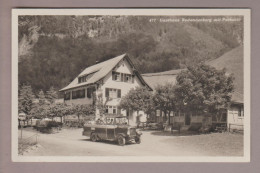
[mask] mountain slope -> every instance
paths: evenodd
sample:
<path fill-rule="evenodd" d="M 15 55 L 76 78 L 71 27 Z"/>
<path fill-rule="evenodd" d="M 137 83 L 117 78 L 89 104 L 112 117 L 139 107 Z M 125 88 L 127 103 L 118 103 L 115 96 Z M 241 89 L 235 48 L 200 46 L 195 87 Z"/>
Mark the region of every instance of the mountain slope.
<path fill-rule="evenodd" d="M 231 22 L 225 23 L 204 24 L 186 23 L 153 23 L 148 20 L 152 17 L 144 16 L 19 16 L 19 84 L 30 83 L 35 91 L 42 89 L 46 91 L 52 86 L 58 90 L 66 85 L 85 68 L 94 64 L 98 61 L 101 62 L 124 53 L 128 53 L 131 59 L 137 68 L 141 73 L 151 73 L 183 68 L 188 65 L 217 58 L 226 52 L 241 44 L 241 40 L 242 36 L 240 30 L 242 26 L 243 22 L 235 23 Z M 155 17 L 156 19 L 163 18 L 177 18 L 166 16 Z"/>

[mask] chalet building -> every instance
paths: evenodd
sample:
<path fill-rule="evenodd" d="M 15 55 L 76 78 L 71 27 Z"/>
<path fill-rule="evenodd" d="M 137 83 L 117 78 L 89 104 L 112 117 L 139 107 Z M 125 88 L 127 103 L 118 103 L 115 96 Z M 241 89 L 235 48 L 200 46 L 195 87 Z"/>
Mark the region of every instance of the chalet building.
<path fill-rule="evenodd" d="M 183 126 L 189 127 L 194 124 L 211 124 L 215 123 L 222 124 L 231 129 L 243 129 L 244 120 L 243 87 L 243 48 L 244 47 L 240 46 L 236 48 L 215 59 L 205 63 L 210 65 L 220 70 L 226 68 L 228 74 L 233 74 L 235 78 L 234 83 L 235 90 L 232 95 L 232 99 L 230 104 L 227 110 L 223 110 L 222 114 L 221 119 L 217 119 L 216 116 L 212 115 L 204 116 L 206 115 L 198 115 L 195 113 L 171 112 L 170 116 L 170 120 L 171 124 L 180 124 Z M 172 70 L 158 73 L 154 73 L 142 74 L 144 79 L 154 90 L 157 85 L 168 83 L 176 84 L 176 76 L 183 70 Z M 164 115 L 163 111 L 157 110 L 153 117 L 153 121 L 160 122 L 165 122 Z"/>
<path fill-rule="evenodd" d="M 243 76 L 244 78 L 243 67 L 243 46 L 238 46 L 240 47 L 235 48 L 218 58 L 206 63 L 216 68 L 217 69 L 221 69 L 225 68 L 228 74 L 233 74 L 235 78 L 234 83 L 235 90 L 232 94 L 232 99 L 228 109 L 226 113 L 226 121 L 228 128 L 233 129 L 243 129 L 244 121 L 244 96 L 243 98 L 244 90 L 244 81 Z"/>
<path fill-rule="evenodd" d="M 192 125 L 201 125 L 203 122 L 204 126 L 206 124 L 212 124 L 212 120 L 211 116 L 207 116 L 194 113 L 186 113 L 178 111 L 179 112 L 173 112 L 173 110 L 170 114 L 170 119 L 168 119 L 168 114 L 165 118 L 164 112 L 160 110 L 156 110 L 156 112 L 150 118 L 151 121 L 160 122 L 164 123 L 170 121 L 170 124 L 173 124 L 174 126 L 181 125 L 183 129 L 187 128 L 187 129 Z M 176 84 L 176 78 L 179 73 L 185 69 L 181 69 L 179 70 L 173 70 L 157 73 L 152 73 L 142 74 L 143 77 L 146 82 L 155 90 L 156 86 L 161 85 L 167 83 Z"/>
<path fill-rule="evenodd" d="M 143 111 L 139 111 L 139 115 L 137 115 L 137 112 L 129 111 L 122 110 L 118 108 L 121 98 L 127 94 L 130 89 L 140 86 L 144 86 L 152 90 L 150 86 L 146 83 L 142 77 L 136 69 L 127 54 L 124 54 L 108 60 L 94 65 L 89 67 L 84 70 L 67 86 L 59 90 L 64 93 L 64 102 L 68 104 L 91 104 L 93 105 L 101 103 L 106 107 L 105 115 L 116 115 L 127 116 L 131 125 L 136 125 L 137 122 L 141 121 L 146 122 L 146 116 Z M 96 120 L 102 116 L 99 109 L 97 107 L 96 112 Z"/>

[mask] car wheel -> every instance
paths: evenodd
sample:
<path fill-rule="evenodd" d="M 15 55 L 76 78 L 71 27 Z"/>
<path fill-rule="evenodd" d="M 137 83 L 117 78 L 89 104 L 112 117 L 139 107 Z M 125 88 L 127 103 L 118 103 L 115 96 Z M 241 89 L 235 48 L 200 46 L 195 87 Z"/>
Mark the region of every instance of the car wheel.
<path fill-rule="evenodd" d="M 98 141 L 97 140 L 97 137 L 95 133 L 92 133 L 90 139 L 94 142 Z"/>
<path fill-rule="evenodd" d="M 119 136 L 118 139 L 118 143 L 120 146 L 124 146 L 126 142 L 125 138 L 123 136 Z"/>
<path fill-rule="evenodd" d="M 136 137 L 135 140 L 136 143 L 139 144 L 141 143 L 141 137 Z"/>

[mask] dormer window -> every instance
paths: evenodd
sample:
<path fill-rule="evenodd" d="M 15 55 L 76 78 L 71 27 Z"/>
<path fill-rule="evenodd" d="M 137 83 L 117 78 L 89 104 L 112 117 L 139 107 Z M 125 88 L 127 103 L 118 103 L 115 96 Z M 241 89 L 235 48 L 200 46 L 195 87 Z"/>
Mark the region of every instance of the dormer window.
<path fill-rule="evenodd" d="M 97 71 L 95 72 L 93 72 L 83 76 L 78 77 L 78 83 L 88 82 L 86 81 L 91 78 Z"/>

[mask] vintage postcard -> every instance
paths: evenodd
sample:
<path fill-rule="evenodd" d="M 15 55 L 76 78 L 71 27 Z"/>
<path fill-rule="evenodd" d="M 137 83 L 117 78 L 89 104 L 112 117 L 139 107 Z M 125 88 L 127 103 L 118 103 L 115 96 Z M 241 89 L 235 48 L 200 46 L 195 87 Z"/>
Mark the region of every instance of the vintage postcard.
<path fill-rule="evenodd" d="M 16 162 L 250 162 L 250 9 L 245 9 L 13 9 L 12 14 L 12 160 Z"/>

